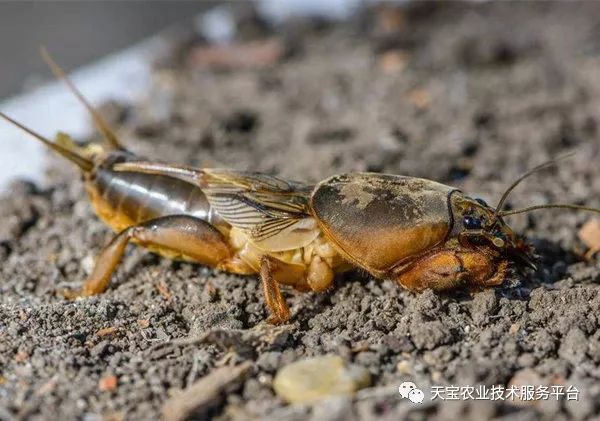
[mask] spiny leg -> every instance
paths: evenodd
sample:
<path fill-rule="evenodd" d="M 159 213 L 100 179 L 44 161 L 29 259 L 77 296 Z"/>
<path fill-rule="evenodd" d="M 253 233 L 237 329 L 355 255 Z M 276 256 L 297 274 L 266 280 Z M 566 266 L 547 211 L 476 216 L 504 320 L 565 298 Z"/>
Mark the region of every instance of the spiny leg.
<path fill-rule="evenodd" d="M 181 215 L 174 215 L 157 218 L 145 222 L 139 225 L 127 228 L 114 237 L 110 243 L 104 248 L 98 257 L 92 273 L 80 292 L 68 292 L 64 294 L 68 297 L 87 296 L 98 294 L 106 290 L 110 282 L 111 277 L 123 256 L 127 245 L 131 241 L 154 250 L 178 257 L 185 256 L 205 265 L 214 266 L 231 257 L 232 253 L 222 234 L 215 228 L 207 222 L 193 217 Z"/>
<path fill-rule="evenodd" d="M 274 324 L 282 324 L 289 320 L 291 316 L 289 309 L 281 293 L 279 285 L 274 276 L 274 273 L 277 269 L 278 261 L 270 256 L 263 256 L 261 259 L 260 273 L 265 300 L 267 306 L 271 313 L 271 316 L 267 322 Z"/>

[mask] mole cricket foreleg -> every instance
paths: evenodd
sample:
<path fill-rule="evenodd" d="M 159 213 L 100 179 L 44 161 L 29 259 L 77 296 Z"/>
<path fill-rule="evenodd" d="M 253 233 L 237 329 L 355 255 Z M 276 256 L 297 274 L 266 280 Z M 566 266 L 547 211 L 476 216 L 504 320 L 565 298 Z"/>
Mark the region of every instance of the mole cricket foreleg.
<path fill-rule="evenodd" d="M 92 273 L 80 291 L 66 291 L 64 295 L 70 298 L 99 294 L 107 289 L 112 275 L 123 256 L 127 245 L 131 241 L 135 241 L 138 245 L 149 247 L 156 251 L 177 254 L 193 259 L 199 263 L 214 267 L 232 256 L 232 251 L 221 233 L 209 223 L 193 217 L 180 215 L 162 217 L 147 221 L 139 225 L 127 228 L 115 236 L 99 255 Z"/>
<path fill-rule="evenodd" d="M 396 280 L 407 289 L 415 291 L 421 291 L 428 288 L 435 290 L 447 290 L 462 285 L 474 290 L 486 287 L 500 285 L 504 280 L 506 275 L 508 262 L 504 260 L 496 261 L 492 255 L 476 250 L 442 249 L 428 254 L 416 260 L 407 268 L 396 274 Z"/>
<path fill-rule="evenodd" d="M 422 257 L 416 260 L 409 266 L 396 275 L 396 279 L 401 285 L 410 290 L 415 291 L 421 291 L 430 288 L 434 290 L 440 290 L 447 289 L 460 284 L 460 276 L 463 271 L 462 263 L 456 254 L 453 250 L 440 250 Z"/>

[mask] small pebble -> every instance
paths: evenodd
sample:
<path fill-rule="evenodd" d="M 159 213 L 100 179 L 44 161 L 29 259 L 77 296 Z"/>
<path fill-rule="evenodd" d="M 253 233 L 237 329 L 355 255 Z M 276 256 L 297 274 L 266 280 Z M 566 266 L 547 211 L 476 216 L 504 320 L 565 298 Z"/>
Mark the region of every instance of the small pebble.
<path fill-rule="evenodd" d="M 413 370 L 412 364 L 408 361 L 407 360 L 403 360 L 398 363 L 396 367 L 397 371 L 402 374 L 410 374 Z"/>
<path fill-rule="evenodd" d="M 99 390 L 104 391 L 111 391 L 117 388 L 118 384 L 118 380 L 116 376 L 112 375 L 108 375 L 104 377 L 102 377 L 99 381 L 98 386 Z"/>
<path fill-rule="evenodd" d="M 328 355 L 297 361 L 286 366 L 277 373 L 273 383 L 275 391 L 281 398 L 290 403 L 306 403 L 315 402 L 336 395 L 350 395 L 362 388 L 369 386 L 371 381 L 370 372 L 363 367 L 355 365 L 348 365 L 340 356 Z"/>

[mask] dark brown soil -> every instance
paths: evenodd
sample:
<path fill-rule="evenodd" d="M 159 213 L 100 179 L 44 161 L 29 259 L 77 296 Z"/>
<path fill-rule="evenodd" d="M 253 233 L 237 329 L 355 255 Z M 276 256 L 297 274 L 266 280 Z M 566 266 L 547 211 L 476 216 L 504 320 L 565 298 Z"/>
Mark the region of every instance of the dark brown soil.
<path fill-rule="evenodd" d="M 584 261 L 577 231 L 590 215 L 552 210 L 512 218 L 511 224 L 535 245 L 541 258 L 537 272 L 513 276 L 503 287 L 478 293 L 414 294 L 354 271 L 337 278 L 334 289 L 321 294 L 287 293 L 294 315 L 291 323 L 270 335 L 258 280 L 225 274 L 198 266 L 167 261 L 133 247 L 107 294 L 71 302 L 54 295 L 56 288 L 79 285 L 91 268 L 94 257 L 112 234 L 94 215 L 74 170 L 57 158 L 50 171 L 48 189 L 18 182 L 0 204 L 0 418 L 60 419 L 156 419 L 166 398 L 226 363 L 253 361 L 253 375 L 213 409 L 222 420 L 268 416 L 272 419 L 346 419 L 352 411 L 358 418 L 413 419 L 467 416 L 473 420 L 516 415 L 518 419 L 585 418 L 600 413 L 600 260 Z M 600 3 L 530 4 L 416 4 L 403 12 L 403 20 L 388 33 L 373 10 L 345 24 L 297 20 L 275 31 L 244 17 L 239 37 L 276 37 L 285 41 L 289 52 L 281 62 L 266 69 L 218 71 L 202 70 L 186 62 L 190 43 L 161 61 L 154 86 L 146 101 L 126 109 L 111 107 L 122 140 L 142 156 L 181 163 L 257 170 L 312 182 L 332 174 L 350 171 L 379 171 L 424 177 L 451 184 L 494 203 L 510 182 L 530 167 L 572 150 L 576 155 L 520 186 L 509 199 L 513 207 L 559 200 L 600 206 L 600 140 L 598 130 L 600 99 Z M 279 367 L 300 358 L 334 352 L 371 370 L 374 388 L 354 398 L 338 398 L 312 406 L 286 406 L 274 393 L 270 384 Z M 506 385 L 518 374 L 579 388 L 579 401 L 541 401 L 531 406 L 489 401 L 432 402 L 420 407 L 400 398 L 396 387 L 408 379 L 421 386 L 452 384 Z M 195 337 L 213 329 L 227 329 L 235 347 L 217 343 L 157 346 L 177 338 Z M 118 379 L 116 387 L 110 388 L 110 375 Z"/>

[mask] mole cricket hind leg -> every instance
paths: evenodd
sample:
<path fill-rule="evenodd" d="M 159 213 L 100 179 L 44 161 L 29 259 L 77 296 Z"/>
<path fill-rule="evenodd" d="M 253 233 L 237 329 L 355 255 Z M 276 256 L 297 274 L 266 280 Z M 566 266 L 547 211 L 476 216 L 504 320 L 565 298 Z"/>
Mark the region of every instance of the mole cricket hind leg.
<path fill-rule="evenodd" d="M 117 234 L 101 252 L 97 259 L 95 266 L 91 274 L 80 291 L 67 291 L 63 294 L 68 298 L 74 298 L 80 296 L 89 296 L 101 293 L 107 289 L 112 275 L 123 256 L 127 245 L 130 241 L 158 252 L 163 251 L 167 254 L 180 255 L 193 260 L 199 263 L 214 267 L 231 257 L 233 253 L 222 234 L 210 224 L 200 219 L 183 215 L 174 215 L 153 219 L 136 226 L 129 227 Z"/>

